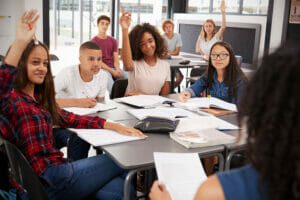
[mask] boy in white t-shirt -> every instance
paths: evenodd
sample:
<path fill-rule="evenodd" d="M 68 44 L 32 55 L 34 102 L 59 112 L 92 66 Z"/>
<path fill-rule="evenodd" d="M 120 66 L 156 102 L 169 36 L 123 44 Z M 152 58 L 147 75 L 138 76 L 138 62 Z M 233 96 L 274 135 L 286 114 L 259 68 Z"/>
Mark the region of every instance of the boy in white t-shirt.
<path fill-rule="evenodd" d="M 56 93 L 56 101 L 60 107 L 94 107 L 98 101 L 104 100 L 105 93 L 107 88 L 108 75 L 105 70 L 99 70 L 102 62 L 102 53 L 100 47 L 94 42 L 89 41 L 84 43 L 80 47 L 80 64 L 77 66 L 70 67 L 63 70 L 56 76 L 54 80 Z"/>

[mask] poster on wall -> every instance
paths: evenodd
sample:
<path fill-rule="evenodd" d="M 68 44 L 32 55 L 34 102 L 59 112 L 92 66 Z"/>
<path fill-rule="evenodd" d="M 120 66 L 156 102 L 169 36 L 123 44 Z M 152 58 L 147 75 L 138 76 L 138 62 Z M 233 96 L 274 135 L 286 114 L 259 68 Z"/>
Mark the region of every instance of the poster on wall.
<path fill-rule="evenodd" d="M 289 22 L 292 23 L 300 24 L 300 0 L 292 0 L 291 2 L 290 15 Z"/>

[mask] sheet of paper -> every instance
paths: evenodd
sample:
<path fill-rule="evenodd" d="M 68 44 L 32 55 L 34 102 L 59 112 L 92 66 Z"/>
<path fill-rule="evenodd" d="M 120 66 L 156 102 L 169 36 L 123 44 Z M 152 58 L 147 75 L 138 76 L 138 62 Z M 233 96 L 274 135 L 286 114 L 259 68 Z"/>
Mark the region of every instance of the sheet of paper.
<path fill-rule="evenodd" d="M 72 131 L 76 132 L 78 136 L 90 144 L 94 146 L 101 146 L 105 145 L 114 144 L 125 142 L 133 141 L 137 140 L 144 139 L 144 138 L 129 136 L 122 135 L 116 132 L 111 130 L 101 129 L 69 129 Z"/>
<path fill-rule="evenodd" d="M 229 103 L 220 99 L 212 97 L 208 99 L 210 100 L 210 106 L 212 107 L 214 106 L 218 108 L 224 109 L 237 112 L 237 108 L 235 104 L 231 103 Z"/>
<path fill-rule="evenodd" d="M 204 182 L 207 178 L 199 158 L 198 154 L 194 153 L 190 154 L 184 153 L 166 153 L 154 152 L 154 157 L 155 165 L 159 181 L 164 183 L 170 193 L 173 200 L 190 200 L 194 199 L 197 189 L 203 181 Z"/>
<path fill-rule="evenodd" d="M 218 125 L 214 119 L 210 117 L 206 116 L 197 116 L 199 117 L 191 118 L 184 118 L 180 119 L 180 121 L 175 131 L 175 132 L 194 131 L 209 129 L 216 128 L 218 127 Z"/>
<path fill-rule="evenodd" d="M 198 115 L 187 110 L 181 109 L 183 108 L 169 107 L 155 107 L 157 108 L 139 109 L 131 109 L 127 110 L 127 111 L 138 119 L 140 120 L 148 116 L 161 117 L 172 119 L 191 118 L 196 118 L 200 115 Z"/>
<path fill-rule="evenodd" d="M 95 107 L 91 108 L 86 108 L 72 107 L 68 107 L 63 109 L 66 110 L 70 112 L 72 112 L 79 115 L 87 115 L 92 114 L 103 111 L 110 110 L 116 108 L 116 106 L 111 104 L 109 104 L 97 103 Z"/>
<path fill-rule="evenodd" d="M 163 103 L 165 101 L 175 101 L 171 99 L 170 99 L 157 95 L 134 95 L 136 96 L 132 96 L 124 97 L 119 99 L 120 101 L 134 106 L 141 107 L 148 107 L 155 106 L 155 105 Z"/>

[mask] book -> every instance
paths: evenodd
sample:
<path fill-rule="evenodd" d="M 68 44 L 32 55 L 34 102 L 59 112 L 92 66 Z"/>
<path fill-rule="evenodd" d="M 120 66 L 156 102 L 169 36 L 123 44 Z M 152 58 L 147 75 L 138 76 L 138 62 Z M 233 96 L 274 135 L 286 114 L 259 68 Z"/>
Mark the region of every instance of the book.
<path fill-rule="evenodd" d="M 172 102 L 176 102 L 171 99 L 157 95 L 133 95 L 135 96 L 131 96 L 120 98 L 118 99 L 122 102 L 133 106 L 141 108 L 145 108 L 154 107 L 158 105 L 162 105 L 165 102 L 169 103 Z"/>
<path fill-rule="evenodd" d="M 235 104 L 231 103 L 229 103 L 220 99 L 213 97 L 195 97 L 197 98 L 192 98 L 188 99 L 186 103 L 180 102 L 176 103 L 175 106 L 193 110 L 193 109 L 200 108 L 215 108 L 227 110 L 235 112 L 237 112 L 237 108 Z"/>
<path fill-rule="evenodd" d="M 99 112 L 113 109 L 117 108 L 117 106 L 110 104 L 97 103 L 95 107 L 91 108 L 86 108 L 74 107 L 70 107 L 62 108 L 65 110 L 69 112 L 73 112 L 74 114 L 81 115 L 86 115 L 93 114 Z"/>
<path fill-rule="evenodd" d="M 228 144 L 236 142 L 236 137 L 231 136 L 215 129 L 205 129 L 207 130 L 190 131 L 178 132 L 174 132 L 170 133 L 170 137 L 175 141 L 184 146 L 187 148 L 195 148 L 213 146 L 217 145 Z"/>
<path fill-rule="evenodd" d="M 154 158 L 155 166 L 159 182 L 161 182 L 165 184 L 173 200 L 179 200 L 194 199 L 196 192 L 199 187 L 207 178 L 202 165 L 200 161 L 199 155 L 196 153 L 170 153 L 154 152 Z"/>
<path fill-rule="evenodd" d="M 146 138 L 141 137 L 129 136 L 123 135 L 111 130 L 103 129 L 75 129 L 71 128 L 73 129 L 68 129 L 76 133 L 78 136 L 79 137 L 84 140 L 90 144 L 94 146 L 102 146 L 107 145 L 120 143 L 138 140 L 144 139 Z"/>

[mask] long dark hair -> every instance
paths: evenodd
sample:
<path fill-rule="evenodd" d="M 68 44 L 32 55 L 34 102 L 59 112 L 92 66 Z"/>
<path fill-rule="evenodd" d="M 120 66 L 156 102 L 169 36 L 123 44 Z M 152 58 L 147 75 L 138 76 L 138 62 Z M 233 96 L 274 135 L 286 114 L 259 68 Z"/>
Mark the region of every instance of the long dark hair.
<path fill-rule="evenodd" d="M 228 86 L 228 95 L 229 99 L 227 100 L 231 101 L 234 97 L 236 100 L 237 94 L 237 83 L 239 79 L 246 81 L 247 79 L 237 63 L 233 50 L 230 44 L 229 44 L 225 42 L 221 41 L 216 43 L 211 47 L 210 53 L 211 55 L 212 49 L 216 46 L 221 46 L 225 48 L 229 53 L 229 63 L 227 67 L 225 69 L 224 79 L 224 83 Z M 211 89 L 213 84 L 213 77 L 216 72 L 216 70 L 212 63 L 211 57 L 209 57 L 209 60 L 207 72 L 207 81 L 206 94 L 209 95 Z"/>
<path fill-rule="evenodd" d="M 246 94 L 242 99 L 239 112 L 239 122 L 244 122 L 249 135 L 247 140 L 249 159 L 261 176 L 261 178 L 266 184 L 268 188 L 269 199 L 275 200 L 296 199 L 300 199 L 300 136 L 299 132 L 300 128 L 300 92 L 299 88 L 300 84 L 300 48 L 291 48 L 281 49 L 270 55 L 264 58 L 260 67 L 247 87 Z"/>
<path fill-rule="evenodd" d="M 16 77 L 14 84 L 14 88 L 19 91 L 20 91 L 26 87 L 26 86 L 29 82 L 27 71 L 27 64 L 29 56 L 33 49 L 39 46 L 43 48 L 44 48 L 47 53 L 48 59 L 47 73 L 46 75 L 43 83 L 38 85 L 35 85 L 35 91 L 34 89 L 35 94 L 37 97 L 37 99 L 45 110 L 49 111 L 52 117 L 54 125 L 55 124 L 57 124 L 59 119 L 58 112 L 58 107 L 55 100 L 55 92 L 53 78 L 51 71 L 50 62 L 49 50 L 48 50 L 47 46 L 46 46 L 40 42 L 36 45 L 34 41 L 32 40 L 27 46 L 22 55 L 18 64 L 18 69 Z"/>
<path fill-rule="evenodd" d="M 153 26 L 148 23 L 145 23 L 141 25 L 137 24 L 131 31 L 129 35 L 130 44 L 131 48 L 132 59 L 135 60 L 141 60 L 144 56 L 141 50 L 140 45 L 143 36 L 146 32 L 150 33 L 153 37 L 155 41 L 156 47 L 155 52 L 155 56 L 160 57 L 158 58 L 163 58 L 164 53 L 167 51 L 167 48 L 163 38 L 160 34 L 158 30 Z"/>

